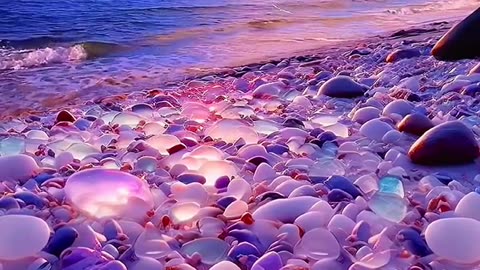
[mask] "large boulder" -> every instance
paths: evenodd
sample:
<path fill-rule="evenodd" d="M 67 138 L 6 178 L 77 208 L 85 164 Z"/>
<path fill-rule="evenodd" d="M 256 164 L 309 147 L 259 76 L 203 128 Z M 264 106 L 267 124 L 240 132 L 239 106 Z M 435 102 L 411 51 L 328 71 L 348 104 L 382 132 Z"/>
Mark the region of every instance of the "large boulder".
<path fill-rule="evenodd" d="M 480 57 L 480 37 L 479 33 L 480 25 L 480 7 L 466 18 L 447 32 L 436 44 L 432 50 L 432 54 L 436 59 L 446 61 L 453 61 L 463 59 L 471 59 Z"/>
<path fill-rule="evenodd" d="M 426 165 L 449 165 L 467 163 L 471 162 L 479 156 L 479 147 L 473 133 L 470 128 L 458 121 L 449 122 L 443 123 L 425 132 L 411 147 L 408 153 L 408 155 L 414 163 Z"/>

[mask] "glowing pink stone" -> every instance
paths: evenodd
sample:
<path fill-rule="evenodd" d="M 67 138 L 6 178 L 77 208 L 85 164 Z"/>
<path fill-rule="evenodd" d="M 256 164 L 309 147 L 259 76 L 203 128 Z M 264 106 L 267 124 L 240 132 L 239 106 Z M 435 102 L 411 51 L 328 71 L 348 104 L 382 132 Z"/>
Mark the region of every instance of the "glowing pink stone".
<path fill-rule="evenodd" d="M 232 177 L 237 175 L 237 170 L 233 163 L 229 161 L 219 160 L 221 161 L 208 161 L 203 164 L 199 169 L 199 173 L 207 179 L 205 185 L 210 186 L 214 186 L 215 182 L 219 177 L 224 176 Z"/>
<path fill-rule="evenodd" d="M 65 187 L 65 192 L 67 200 L 71 202 L 75 207 L 89 215 L 99 218 L 116 216 L 130 218 L 138 218 L 142 216 L 153 207 L 153 197 L 146 183 L 135 176 L 121 171 L 97 168 L 80 171 L 74 174 L 68 178 Z"/>
<path fill-rule="evenodd" d="M 235 143 L 238 139 L 243 138 L 247 144 L 257 143 L 259 138 L 257 132 L 251 127 L 238 120 L 228 119 L 222 119 L 216 123 L 208 130 L 207 130 L 206 134 L 214 139 L 219 139 L 224 141 L 228 143 Z"/>

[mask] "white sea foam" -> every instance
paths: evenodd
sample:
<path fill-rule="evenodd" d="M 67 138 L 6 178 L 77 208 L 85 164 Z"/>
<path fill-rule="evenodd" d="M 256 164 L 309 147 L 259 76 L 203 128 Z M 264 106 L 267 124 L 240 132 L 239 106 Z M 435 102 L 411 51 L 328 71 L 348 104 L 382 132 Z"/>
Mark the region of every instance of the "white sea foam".
<path fill-rule="evenodd" d="M 16 70 L 52 64 L 59 63 L 72 62 L 87 59 L 87 53 L 82 45 L 75 45 L 70 47 L 57 47 L 51 48 L 49 47 L 31 50 L 22 50 L 0 49 L 0 70 Z"/>

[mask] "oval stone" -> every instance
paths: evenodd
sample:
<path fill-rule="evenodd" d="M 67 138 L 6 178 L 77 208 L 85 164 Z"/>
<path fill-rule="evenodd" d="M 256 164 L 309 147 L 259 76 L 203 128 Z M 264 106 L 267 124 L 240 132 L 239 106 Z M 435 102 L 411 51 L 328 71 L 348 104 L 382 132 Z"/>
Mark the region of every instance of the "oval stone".
<path fill-rule="evenodd" d="M 50 236 L 50 229 L 46 222 L 39 218 L 33 216 L 21 215 L 6 215 L 0 217 L 0 260 L 16 260 L 32 256 L 34 256 L 44 248 L 48 241 Z"/>
<path fill-rule="evenodd" d="M 459 164 L 472 162 L 479 155 L 479 148 L 472 131 L 462 123 L 458 121 L 454 121 L 441 124 L 429 130 L 418 139 L 411 147 L 408 153 L 408 155 L 413 162 L 419 164 L 430 165 Z"/>
<path fill-rule="evenodd" d="M 352 98 L 360 96 L 363 96 L 365 91 L 365 87 L 360 84 L 356 83 L 351 77 L 341 75 L 333 78 L 324 83 L 320 88 L 317 95 L 325 95 L 330 97 L 343 98 Z"/>
<path fill-rule="evenodd" d="M 434 127 L 434 125 L 430 119 L 426 116 L 422 114 L 417 113 L 413 113 L 406 116 L 398 125 L 398 129 L 399 131 L 408 133 L 413 134 L 419 136 L 423 135 L 425 132 Z"/>
<path fill-rule="evenodd" d="M 428 245 L 433 252 L 442 258 L 456 263 L 465 264 L 469 264 L 478 263 L 480 260 L 480 222 L 474 219 L 461 217 L 463 218 L 446 218 L 437 220 L 428 225 L 425 232 L 425 238 Z"/>

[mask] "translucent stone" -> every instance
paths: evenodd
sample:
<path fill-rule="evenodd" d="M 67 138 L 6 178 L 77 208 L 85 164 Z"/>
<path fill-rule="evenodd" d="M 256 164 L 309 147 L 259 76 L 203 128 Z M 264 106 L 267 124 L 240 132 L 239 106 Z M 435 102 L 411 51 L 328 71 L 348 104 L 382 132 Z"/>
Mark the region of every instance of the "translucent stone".
<path fill-rule="evenodd" d="M 166 129 L 164 123 L 155 122 L 151 122 L 146 124 L 143 126 L 143 132 L 148 136 L 154 135 L 163 134 Z"/>
<path fill-rule="evenodd" d="M 379 189 L 378 184 L 376 178 L 371 175 L 364 175 L 360 177 L 353 183 L 357 186 L 366 194 L 368 194 L 371 192 L 377 191 Z"/>
<path fill-rule="evenodd" d="M 146 214 L 153 206 L 153 198 L 147 185 L 144 181 L 130 174 L 121 171 L 97 168 L 95 169 L 89 169 L 78 172 L 69 177 L 64 188 L 66 197 L 76 208 L 92 216 L 99 218 L 120 216 L 124 217 L 137 218 Z"/>
<path fill-rule="evenodd" d="M 337 214 L 332 217 L 332 218 L 327 226 L 328 230 L 335 234 L 336 235 L 345 237 L 351 233 L 355 226 L 355 222 L 346 216 L 342 214 Z"/>
<path fill-rule="evenodd" d="M 326 227 L 330 220 L 331 216 L 331 215 L 325 213 L 325 212 L 316 211 L 312 211 L 304 214 L 300 216 L 295 220 L 294 224 L 298 226 L 304 230 L 304 231 L 308 231 L 312 230 L 316 228 Z"/>
<path fill-rule="evenodd" d="M 224 153 L 220 150 L 212 146 L 202 145 L 195 149 L 189 153 L 185 154 L 184 157 L 191 157 L 197 159 L 205 160 L 210 161 L 215 161 L 222 160 L 224 157 Z M 194 168 L 189 168 L 192 169 L 196 169 Z"/>
<path fill-rule="evenodd" d="M 363 269 L 385 269 L 382 267 L 385 267 L 390 261 L 392 256 L 391 255 L 391 251 L 389 250 L 386 250 L 378 252 L 373 252 L 366 255 L 353 265 L 354 269 L 358 268 Z"/>
<path fill-rule="evenodd" d="M 137 104 L 136 104 L 131 107 L 132 112 L 147 117 L 151 117 L 153 114 L 153 109 L 150 105 L 141 103 Z"/>
<path fill-rule="evenodd" d="M 195 202 L 202 206 L 207 202 L 208 198 L 208 192 L 202 184 L 198 183 L 193 183 L 185 184 L 180 182 L 176 182 L 170 186 L 171 192 L 173 196 L 177 202 Z"/>
<path fill-rule="evenodd" d="M 188 119 L 193 120 L 199 123 L 204 123 L 210 117 L 211 113 L 209 109 L 202 104 L 193 102 L 190 102 L 185 104 L 181 107 L 183 108 L 181 114 L 187 118 Z"/>
<path fill-rule="evenodd" d="M 195 254 L 200 255 L 201 261 L 208 265 L 213 265 L 222 261 L 226 259 L 227 253 L 230 247 L 226 242 L 217 238 L 212 238 L 208 237 L 206 238 L 201 238 L 188 242 L 181 247 L 181 252 L 187 256 L 191 257 Z"/>
<path fill-rule="evenodd" d="M 301 240 L 295 248 L 295 254 L 301 254 L 306 256 L 314 260 L 329 259 L 335 259 L 340 256 L 340 246 L 334 235 L 325 228 L 316 228 L 305 233 Z"/>
<path fill-rule="evenodd" d="M 199 204 L 192 202 L 181 202 L 183 203 L 178 203 L 173 206 L 170 210 L 170 215 L 172 218 L 174 223 L 183 223 L 191 221 L 198 213 L 201 209 Z"/>
<path fill-rule="evenodd" d="M 250 198 L 252 194 L 252 190 L 251 186 L 248 182 L 241 178 L 234 178 L 229 184 L 227 188 L 227 193 L 228 195 L 236 198 L 239 200 L 248 201 Z"/>
<path fill-rule="evenodd" d="M 243 138 L 247 144 L 257 143 L 259 138 L 257 132 L 252 128 L 248 126 L 242 122 L 238 120 L 226 119 L 222 119 L 216 123 L 206 131 L 206 135 L 211 137 L 214 139 L 219 139 L 224 141 L 228 143 L 235 143 L 238 139 Z M 236 132 L 232 132 L 233 129 Z"/>
<path fill-rule="evenodd" d="M 398 178 L 393 176 L 385 176 L 379 180 L 379 192 L 388 193 L 394 194 L 399 196 L 400 198 L 404 198 L 405 195 L 402 181 Z"/>
<path fill-rule="evenodd" d="M 240 270 L 240 268 L 238 266 L 233 263 L 229 261 L 223 261 L 214 265 L 210 270 Z"/>
<path fill-rule="evenodd" d="M 91 145 L 86 143 L 75 143 L 71 145 L 65 150 L 71 153 L 75 159 L 82 160 L 86 157 L 93 154 L 97 154 L 101 152 L 98 149 Z"/>
<path fill-rule="evenodd" d="M 292 223 L 300 216 L 305 213 L 314 205 L 322 199 L 308 196 L 303 197 L 298 197 L 283 199 L 278 199 L 270 202 L 261 206 L 254 211 L 253 216 L 255 220 L 260 219 L 264 219 L 276 221 L 280 221 L 286 223 Z"/>
<path fill-rule="evenodd" d="M 324 127 L 324 130 L 333 132 L 337 136 L 345 138 L 349 136 L 348 128 L 347 126 L 340 123 L 336 123 L 336 124 Z"/>
<path fill-rule="evenodd" d="M 25 144 L 25 140 L 19 138 L 13 137 L 9 137 L 0 141 L 0 156 L 4 156 L 21 154 L 25 152 L 26 148 Z"/>
<path fill-rule="evenodd" d="M 18 260 L 23 258 L 36 256 L 46 245 L 50 237 L 50 229 L 46 222 L 39 218 L 33 216 L 21 215 L 5 215 L 0 217 L 0 260 Z"/>
<path fill-rule="evenodd" d="M 360 129 L 360 133 L 368 138 L 372 140 L 381 141 L 382 141 L 382 139 L 386 133 L 393 129 L 390 125 L 384 122 L 377 118 L 378 119 L 374 119 L 370 120 L 364 124 L 362 126 Z"/>
<path fill-rule="evenodd" d="M 205 186 L 214 186 L 216 181 L 219 177 L 224 176 L 232 177 L 237 175 L 237 170 L 233 163 L 225 160 L 218 161 L 208 161 L 202 164 L 198 171 L 201 175 L 205 177 L 206 181 Z"/>
<path fill-rule="evenodd" d="M 337 123 L 339 117 L 335 115 L 329 115 L 326 114 L 322 115 L 315 115 L 311 120 L 313 123 L 318 124 L 324 126 L 328 126 L 333 125 Z"/>
<path fill-rule="evenodd" d="M 399 196 L 393 193 L 376 192 L 369 201 L 368 205 L 373 212 L 385 219 L 397 223 L 403 220 L 407 213 L 407 206 L 405 200 Z"/>
<path fill-rule="evenodd" d="M 470 192 L 461 199 L 457 205 L 455 209 L 455 212 L 458 216 L 472 218 L 480 221 L 480 195 L 476 192 Z"/>
<path fill-rule="evenodd" d="M 132 128 L 136 127 L 144 118 L 141 116 L 135 113 L 127 112 L 122 112 L 114 116 L 110 123 L 110 125 L 117 125 L 121 126 L 124 125 L 129 127 Z"/>
<path fill-rule="evenodd" d="M 207 217 L 200 219 L 198 222 L 198 227 L 203 237 L 217 237 L 223 233 L 226 225 L 224 222 L 219 219 L 212 217 Z"/>
<path fill-rule="evenodd" d="M 157 259 L 164 257 L 171 251 L 171 249 L 167 242 L 163 238 L 161 232 L 151 223 L 147 223 L 144 230 L 136 240 L 134 246 L 135 254 L 138 256 L 143 256 L 152 258 Z"/>
<path fill-rule="evenodd" d="M 135 168 L 144 172 L 152 173 L 156 171 L 158 162 L 156 158 L 148 156 L 145 156 L 138 159 L 136 165 L 135 163 Z"/>
<path fill-rule="evenodd" d="M 310 176 L 319 177 L 328 177 L 332 175 L 345 175 L 345 169 L 343 164 L 338 160 L 319 160 L 321 161 L 317 161 L 311 169 L 309 173 Z"/>
<path fill-rule="evenodd" d="M 428 245 L 435 254 L 443 259 L 444 259 L 461 264 L 477 264 L 480 260 L 480 222 L 474 219 L 461 217 L 455 218 L 449 218 L 439 219 L 431 223 L 425 230 L 425 238 Z"/>
<path fill-rule="evenodd" d="M 18 180 L 22 181 L 27 180 L 36 174 L 39 168 L 36 162 L 32 157 L 25 155 L 19 154 L 21 155 L 13 155 L 2 157 L 0 157 L 0 175 L 3 180 L 10 181 L 14 181 Z"/>
<path fill-rule="evenodd" d="M 275 122 L 267 120 L 258 120 L 254 122 L 254 128 L 258 134 L 269 135 L 279 130 L 280 128 L 279 124 L 278 124 Z"/>
<path fill-rule="evenodd" d="M 223 215 L 227 218 L 229 219 L 233 219 L 241 217 L 244 213 L 248 211 L 248 206 L 246 202 L 239 200 L 237 200 L 230 204 L 229 204 L 225 210 Z"/>
<path fill-rule="evenodd" d="M 220 113 L 221 117 L 225 119 L 242 119 L 246 117 L 249 117 L 255 114 L 254 110 L 251 108 L 247 106 L 230 106 Z"/>
<path fill-rule="evenodd" d="M 147 143 L 156 149 L 163 155 L 167 155 L 169 154 L 167 150 L 181 143 L 179 139 L 176 137 L 172 135 L 168 134 L 159 134 L 161 135 L 156 135 L 146 140 Z"/>

